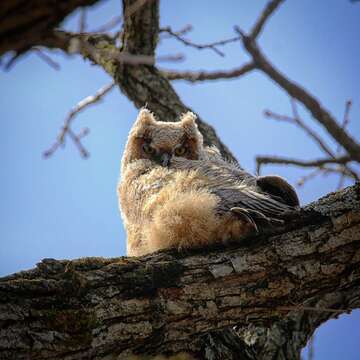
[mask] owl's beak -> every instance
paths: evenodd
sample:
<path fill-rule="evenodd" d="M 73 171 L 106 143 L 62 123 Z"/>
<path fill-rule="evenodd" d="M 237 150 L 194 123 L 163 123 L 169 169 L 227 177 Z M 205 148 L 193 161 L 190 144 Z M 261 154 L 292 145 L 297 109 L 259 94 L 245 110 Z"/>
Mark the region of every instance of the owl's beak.
<path fill-rule="evenodd" d="M 170 166 L 171 155 L 168 153 L 163 153 L 161 156 L 160 161 L 161 159 L 161 164 L 163 167 L 167 167 Z"/>

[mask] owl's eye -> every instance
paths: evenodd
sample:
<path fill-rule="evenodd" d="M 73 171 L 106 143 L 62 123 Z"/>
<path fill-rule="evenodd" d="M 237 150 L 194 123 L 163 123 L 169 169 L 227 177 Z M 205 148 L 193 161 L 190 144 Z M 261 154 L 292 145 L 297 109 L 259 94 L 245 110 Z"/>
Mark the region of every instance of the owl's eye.
<path fill-rule="evenodd" d="M 142 148 L 145 153 L 150 155 L 155 153 L 155 149 L 148 144 L 146 143 L 145 142 L 142 146 Z"/>
<path fill-rule="evenodd" d="M 183 156 L 186 152 L 187 151 L 186 147 L 182 147 L 184 146 L 180 147 L 179 147 L 174 150 L 176 151 L 174 151 L 176 156 Z"/>

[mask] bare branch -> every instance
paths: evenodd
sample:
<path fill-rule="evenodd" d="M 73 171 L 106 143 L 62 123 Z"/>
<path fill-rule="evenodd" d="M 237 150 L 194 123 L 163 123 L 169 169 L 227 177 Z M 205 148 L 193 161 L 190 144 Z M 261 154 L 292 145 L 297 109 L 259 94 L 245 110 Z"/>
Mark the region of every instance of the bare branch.
<path fill-rule="evenodd" d="M 341 174 L 339 180 L 337 187 L 337 190 L 339 190 L 343 188 L 346 177 L 346 175 L 345 174 Z"/>
<path fill-rule="evenodd" d="M 88 129 L 83 129 L 81 133 L 76 136 L 71 129 L 71 125 L 76 115 L 89 106 L 96 103 L 100 102 L 104 97 L 108 93 L 115 87 L 115 83 L 113 82 L 101 88 L 93 95 L 87 97 L 82 100 L 71 110 L 66 118 L 63 126 L 60 133 L 57 138 L 56 142 L 49 149 L 42 154 L 46 158 L 50 157 L 60 146 L 64 144 L 65 138 L 67 134 L 73 141 L 79 150 L 81 155 L 85 158 L 89 156 L 88 152 L 84 147 L 81 142 L 81 138 L 87 135 L 89 131 Z"/>
<path fill-rule="evenodd" d="M 119 16 L 115 16 L 107 22 L 95 30 L 91 31 L 94 33 L 103 33 L 113 29 L 114 28 L 118 26 L 122 23 L 124 19 L 123 15 Z M 151 0 L 139 0 L 133 4 L 128 10 L 126 14 L 126 16 L 131 16 L 143 6 L 146 2 Z"/>
<path fill-rule="evenodd" d="M 252 56 L 256 66 L 260 69 L 276 82 L 281 87 L 288 92 L 289 95 L 295 98 L 303 104 L 310 111 L 314 118 L 318 120 L 326 129 L 338 143 L 340 143 L 356 161 L 360 162 L 360 145 L 344 130 L 340 127 L 330 113 L 321 106 L 317 99 L 302 88 L 289 80 L 277 70 L 273 67 L 260 51 L 256 44 L 248 37 L 244 37 L 243 41 L 246 48 Z"/>
<path fill-rule="evenodd" d="M 314 131 L 306 125 L 300 117 L 297 109 L 296 102 L 292 97 L 291 101 L 291 105 L 293 113 L 293 118 L 296 124 L 306 132 L 309 136 L 311 138 L 315 141 L 326 154 L 334 158 L 335 156 L 331 149 L 330 148 L 320 136 Z"/>
<path fill-rule="evenodd" d="M 252 30 L 251 29 L 250 37 L 255 40 L 258 37 L 262 30 L 266 22 L 273 13 L 281 4 L 285 0 L 271 0 L 267 5 L 263 11 L 261 15 L 255 24 Z"/>
<path fill-rule="evenodd" d="M 312 336 L 311 337 L 309 341 L 309 345 L 308 360 L 314 360 L 314 343 L 315 337 L 314 335 Z"/>
<path fill-rule="evenodd" d="M 89 130 L 86 128 L 81 131 L 80 134 L 76 135 L 72 130 L 71 128 L 67 128 L 67 130 L 66 132 L 68 135 L 72 140 L 76 146 L 78 148 L 79 152 L 83 158 L 88 158 L 90 154 L 82 144 L 81 142 L 81 138 L 85 136 L 84 134 L 88 134 Z M 43 153 L 45 154 L 43 155 L 48 157 L 52 155 L 47 152 L 47 153 Z"/>
<path fill-rule="evenodd" d="M 183 28 L 179 30 L 174 32 L 175 35 L 180 36 L 184 35 L 191 31 L 192 31 L 193 27 L 191 24 L 189 24 L 183 27 Z M 169 27 L 164 27 L 166 28 L 161 28 L 159 29 L 159 33 L 163 33 L 165 34 L 161 37 L 163 38 L 167 35 L 168 38 L 173 37 L 167 32 L 167 28 Z"/>
<path fill-rule="evenodd" d="M 217 54 L 223 57 L 225 54 L 216 47 L 220 46 L 223 46 L 227 44 L 235 42 L 240 40 L 241 38 L 240 36 L 234 37 L 231 38 L 206 44 L 197 44 L 189 40 L 184 38 L 182 35 L 185 31 L 183 29 L 182 32 L 174 32 L 169 26 L 164 28 L 160 29 L 160 31 L 168 34 L 172 37 L 173 37 L 182 43 L 186 46 L 192 47 L 197 49 L 200 50 L 208 49 L 212 50 Z"/>
<path fill-rule="evenodd" d="M 79 28 L 79 32 L 82 33 L 86 31 L 87 24 L 86 23 L 86 9 L 84 6 L 80 11 Z"/>
<path fill-rule="evenodd" d="M 321 167 L 328 164 L 336 164 L 343 165 L 347 163 L 352 161 L 351 157 L 347 155 L 337 158 L 330 158 L 318 159 L 307 161 L 297 159 L 281 157 L 273 156 L 257 156 L 256 161 L 258 165 L 258 170 L 260 166 L 266 164 L 292 165 L 300 167 L 306 167 L 304 168 L 314 167 Z"/>
<path fill-rule="evenodd" d="M 178 53 L 177 54 L 167 55 L 158 56 L 156 59 L 157 62 L 176 62 L 183 61 L 185 58 L 184 54 Z"/>
<path fill-rule="evenodd" d="M 48 65 L 52 68 L 57 71 L 60 70 L 60 65 L 44 52 L 42 49 L 35 47 L 33 49 L 36 55 Z"/>
<path fill-rule="evenodd" d="M 300 187 L 303 186 L 308 181 L 314 178 L 323 172 L 322 168 L 318 168 L 314 170 L 310 172 L 310 173 L 303 176 L 298 180 L 296 184 Z"/>
<path fill-rule="evenodd" d="M 102 33 L 107 32 L 120 25 L 122 21 L 123 17 L 121 16 L 114 16 L 114 17 L 104 24 L 98 28 L 94 30 L 90 31 L 93 33 Z"/>
<path fill-rule="evenodd" d="M 360 144 L 353 138 L 339 125 L 335 119 L 326 109 L 322 107 L 318 100 L 306 90 L 290 80 L 274 67 L 261 51 L 256 42 L 256 36 L 262 28 L 265 22 L 274 11 L 266 11 L 274 4 L 274 10 L 281 1 L 273 0 L 267 6 L 257 22 L 251 34 L 247 35 L 239 28 L 235 26 L 235 31 L 241 35 L 244 47 L 251 56 L 257 68 L 262 71 L 267 75 L 289 94 L 291 97 L 296 99 L 306 107 L 312 115 L 329 133 L 334 139 L 344 147 L 354 160 L 360 163 Z"/>
<path fill-rule="evenodd" d="M 180 71 L 176 71 L 162 70 L 162 74 L 169 80 L 183 80 L 191 82 L 205 81 L 212 80 L 230 79 L 239 77 L 255 69 L 255 65 L 251 62 L 242 66 L 226 71 L 222 71 L 222 70 L 210 72 L 206 71 L 186 71 L 182 72 Z"/>
<path fill-rule="evenodd" d="M 352 104 L 352 101 L 350 100 L 348 100 L 345 105 L 345 109 L 343 119 L 342 125 L 342 129 L 346 129 L 347 125 L 349 124 L 350 120 L 349 116 Z M 338 146 L 336 150 L 337 153 L 339 153 L 341 149 L 341 144 L 338 144 Z"/>
<path fill-rule="evenodd" d="M 320 136 L 314 131 L 306 125 L 299 115 L 296 104 L 295 100 L 291 98 L 291 103 L 293 114 L 293 116 L 291 117 L 284 115 L 277 114 L 268 110 L 264 112 L 265 116 L 276 120 L 288 122 L 297 125 L 309 135 L 309 137 L 313 139 L 327 155 L 336 160 L 336 158 L 340 156 L 338 151 L 336 151 L 336 155 Z M 357 181 L 359 178 L 358 174 L 345 163 L 343 163 L 341 168 L 337 169 L 343 179 L 344 175 L 344 171 L 350 177 Z M 347 125 L 348 121 L 348 104 L 345 111 L 343 124 Z M 342 181 L 340 179 L 340 184 Z"/>
<path fill-rule="evenodd" d="M 332 157 L 336 157 L 324 140 L 303 122 L 301 118 L 299 117 L 294 99 L 291 99 L 291 103 L 293 112 L 293 118 L 285 115 L 281 115 L 268 110 L 264 111 L 264 115 L 269 118 L 280 121 L 285 121 L 294 124 L 298 126 L 308 134 L 310 138 L 312 138 L 320 147 L 326 154 Z"/>
<path fill-rule="evenodd" d="M 111 64 L 125 64 L 134 66 L 143 65 L 154 65 L 155 61 L 162 62 L 175 62 L 183 60 L 184 58 L 182 54 L 163 55 L 156 58 L 152 55 L 132 54 L 126 51 L 120 51 L 115 45 L 115 40 L 108 35 L 104 34 L 82 33 L 74 33 L 62 31 L 55 31 L 45 39 L 42 40 L 42 45 L 46 47 L 60 49 L 69 54 L 79 54 L 104 67 L 104 69 L 112 75 L 109 69 L 115 70 Z"/>

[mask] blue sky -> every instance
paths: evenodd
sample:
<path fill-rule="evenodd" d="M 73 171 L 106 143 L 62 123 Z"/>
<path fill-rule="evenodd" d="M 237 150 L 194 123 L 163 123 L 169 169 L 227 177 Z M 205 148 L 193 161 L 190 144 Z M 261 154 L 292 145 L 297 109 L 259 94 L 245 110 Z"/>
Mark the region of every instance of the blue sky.
<path fill-rule="evenodd" d="M 41 155 L 54 141 L 68 111 L 83 98 L 112 80 L 101 70 L 77 57 L 68 58 L 56 52 L 51 55 L 61 66 L 61 71 L 55 71 L 33 54 L 24 57 L 8 72 L 0 72 L 0 159 L 2 166 L 0 181 L 0 275 L 31 268 L 43 258 L 70 259 L 87 256 L 100 256 L 111 257 L 125 254 L 125 236 L 119 214 L 115 188 L 119 174 L 120 160 L 128 132 L 137 114 L 137 109 L 115 88 L 102 103 L 88 109 L 75 120 L 74 129 L 89 127 L 91 131 L 84 144 L 92 156 L 84 161 L 70 141 L 47 161 Z M 338 119 L 342 119 L 345 101 L 353 99 L 349 129 L 359 140 L 360 90 L 360 40 L 360 4 L 351 4 L 348 0 L 304 1 L 287 1 L 269 21 L 259 42 L 266 54 L 279 69 L 314 94 Z M 289 124 L 277 123 L 263 117 L 263 110 L 268 109 L 288 115 L 291 110 L 288 96 L 263 74 L 254 72 L 236 80 L 211 82 L 195 85 L 179 82 L 173 83 L 183 101 L 217 129 L 218 133 L 247 170 L 254 172 L 256 155 L 278 155 L 307 159 L 321 157 L 322 153 L 312 141 L 298 129 Z M 249 0 L 220 2 L 188 1 L 161 3 L 161 26 L 171 25 L 175 31 L 191 23 L 195 29 L 188 36 L 195 42 L 206 43 L 234 36 L 233 25 L 249 30 L 266 2 Z M 316 359 L 358 359 L 356 346 L 359 339 L 360 312 L 355 312 L 350 316 L 344 316 L 339 320 L 329 322 L 320 329 L 316 341 Z M 183 53 L 187 59 L 181 63 L 162 63 L 158 65 L 170 69 L 230 69 L 247 61 L 248 57 L 238 43 L 225 46 L 226 57 L 222 58 L 208 50 L 199 51 L 183 47 L 174 40 L 162 40 L 157 51 L 159 55 Z M 298 190 L 303 205 L 336 189 L 338 177 L 317 177 Z M 89 30 L 94 29 L 122 10 L 118 1 L 109 0 L 91 9 L 88 18 Z M 278 173 L 294 184 L 306 171 L 291 167 L 267 166 L 262 173 Z M 300 112 L 306 122 L 326 138 L 329 144 L 334 145 L 320 126 L 300 106 Z M 64 23 L 67 29 L 77 29 L 78 13 Z"/>

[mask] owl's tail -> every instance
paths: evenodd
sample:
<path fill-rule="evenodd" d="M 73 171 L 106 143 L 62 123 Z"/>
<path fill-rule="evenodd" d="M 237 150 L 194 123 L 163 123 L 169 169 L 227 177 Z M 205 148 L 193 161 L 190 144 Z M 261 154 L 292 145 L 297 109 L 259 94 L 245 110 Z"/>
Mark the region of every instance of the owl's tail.
<path fill-rule="evenodd" d="M 183 249 L 201 247 L 208 245 L 217 240 L 215 234 L 218 227 L 218 219 L 216 215 L 216 207 L 218 200 L 216 196 L 205 191 L 191 190 L 190 191 L 174 193 L 165 200 L 163 205 L 154 211 L 153 220 L 147 233 L 147 241 L 150 252 L 162 249 L 175 248 L 179 250 Z"/>

